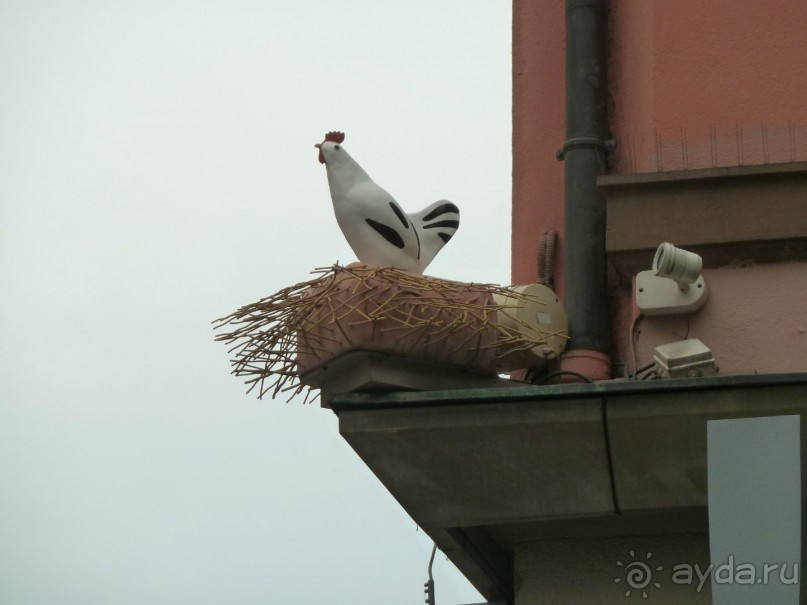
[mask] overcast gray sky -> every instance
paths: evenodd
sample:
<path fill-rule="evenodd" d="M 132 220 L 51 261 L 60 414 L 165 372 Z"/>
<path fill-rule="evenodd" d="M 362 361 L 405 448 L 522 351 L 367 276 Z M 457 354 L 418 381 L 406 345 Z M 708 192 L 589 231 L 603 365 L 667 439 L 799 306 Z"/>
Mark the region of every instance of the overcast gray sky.
<path fill-rule="evenodd" d="M 427 273 L 456 280 L 509 282 L 510 160 L 510 3 L 504 0 L 376 1 L 137 0 L 77 1 L 0 0 L 0 540 L 0 601 L 3 605 L 218 604 L 421 604 L 431 543 L 338 434 L 336 416 L 312 404 L 255 399 L 230 372 L 225 346 L 215 342 L 209 321 L 305 278 L 313 268 L 354 259 L 334 220 L 325 174 L 313 146 L 331 128 L 346 131 L 345 148 L 410 212 L 444 197 L 460 205 L 463 225 Z M 478 593 L 440 556 L 435 571 L 440 603 L 480 601 Z"/>

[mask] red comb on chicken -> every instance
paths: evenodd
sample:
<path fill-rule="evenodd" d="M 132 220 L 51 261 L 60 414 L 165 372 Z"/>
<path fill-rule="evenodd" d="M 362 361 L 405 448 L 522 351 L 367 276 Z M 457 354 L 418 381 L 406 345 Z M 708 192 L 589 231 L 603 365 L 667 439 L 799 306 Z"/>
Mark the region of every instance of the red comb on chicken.
<path fill-rule="evenodd" d="M 323 142 L 333 142 L 339 144 L 343 142 L 345 138 L 345 134 L 343 132 L 335 131 L 331 131 L 326 134 Z M 325 157 L 320 149 L 319 158 L 319 162 L 323 164 L 325 163 Z M 322 145 L 320 144 L 316 146 L 319 148 Z"/>

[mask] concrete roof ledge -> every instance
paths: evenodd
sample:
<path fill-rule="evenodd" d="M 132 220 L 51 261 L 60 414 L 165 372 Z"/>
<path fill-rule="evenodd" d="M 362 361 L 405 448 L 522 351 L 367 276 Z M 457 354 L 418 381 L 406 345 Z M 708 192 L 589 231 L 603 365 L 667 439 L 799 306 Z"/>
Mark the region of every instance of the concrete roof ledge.
<path fill-rule="evenodd" d="M 429 534 L 487 598 L 507 597 L 507 586 L 512 587 L 508 562 L 515 542 L 528 536 L 621 535 L 707 530 L 706 421 L 714 419 L 797 414 L 807 412 L 807 373 L 794 374 L 714 377 L 687 379 L 421 392 L 334 394 L 330 405 L 338 415 L 341 434 L 409 514 Z"/>

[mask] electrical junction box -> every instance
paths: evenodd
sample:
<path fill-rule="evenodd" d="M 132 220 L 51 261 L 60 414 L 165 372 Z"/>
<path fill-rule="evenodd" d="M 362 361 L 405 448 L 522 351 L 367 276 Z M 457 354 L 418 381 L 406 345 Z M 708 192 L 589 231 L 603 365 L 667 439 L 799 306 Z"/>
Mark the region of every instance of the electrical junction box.
<path fill-rule="evenodd" d="M 712 352 L 698 339 L 689 339 L 655 347 L 654 352 L 655 371 L 661 378 L 681 378 L 711 376 L 716 375 L 717 369 Z"/>

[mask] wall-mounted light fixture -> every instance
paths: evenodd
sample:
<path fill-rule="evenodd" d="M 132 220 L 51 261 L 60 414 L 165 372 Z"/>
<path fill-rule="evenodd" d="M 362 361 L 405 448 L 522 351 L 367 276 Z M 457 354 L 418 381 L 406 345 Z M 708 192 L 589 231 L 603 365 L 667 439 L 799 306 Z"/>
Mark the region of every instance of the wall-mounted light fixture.
<path fill-rule="evenodd" d="M 651 270 L 639 272 L 636 278 L 635 290 L 636 304 L 641 314 L 646 316 L 657 315 L 690 313 L 699 309 L 707 300 L 707 286 L 701 274 L 702 259 L 699 255 L 676 247 L 670 243 L 664 242 L 657 249 Z"/>

